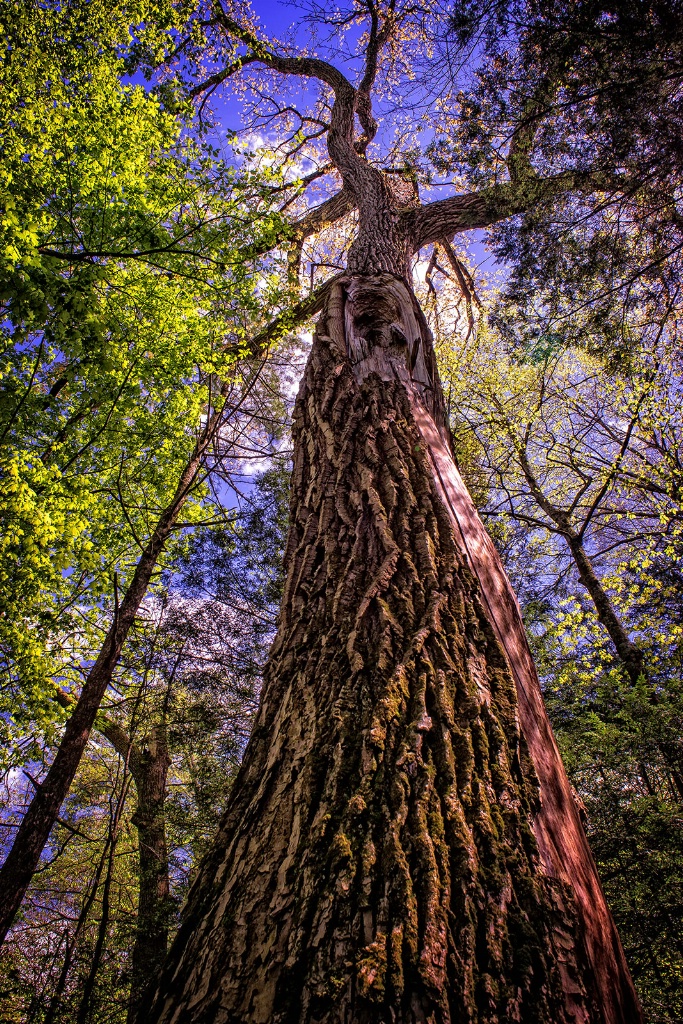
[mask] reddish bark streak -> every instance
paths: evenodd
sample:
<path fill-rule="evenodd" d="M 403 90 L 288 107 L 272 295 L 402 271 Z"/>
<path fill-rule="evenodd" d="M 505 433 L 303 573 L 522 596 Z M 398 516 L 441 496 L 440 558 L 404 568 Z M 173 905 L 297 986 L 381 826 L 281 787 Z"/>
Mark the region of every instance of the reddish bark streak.
<path fill-rule="evenodd" d="M 451 456 L 428 414 L 415 402 L 414 415 L 429 448 L 440 490 L 460 533 L 468 559 L 480 583 L 491 621 L 505 651 L 517 685 L 521 728 L 527 742 L 541 787 L 541 806 L 534 822 L 534 828 L 546 871 L 570 885 L 574 891 L 583 927 L 583 937 L 599 988 L 605 1024 L 619 1024 L 640 1019 L 640 1009 L 619 938 L 600 883 L 596 868 L 544 706 L 538 677 L 528 644 L 517 602 L 495 547 L 487 533 Z"/>

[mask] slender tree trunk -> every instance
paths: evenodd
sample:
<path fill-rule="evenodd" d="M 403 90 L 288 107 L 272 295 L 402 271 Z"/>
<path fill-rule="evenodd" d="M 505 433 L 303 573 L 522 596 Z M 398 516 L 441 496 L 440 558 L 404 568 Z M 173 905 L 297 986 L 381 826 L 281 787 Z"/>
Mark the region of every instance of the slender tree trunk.
<path fill-rule="evenodd" d="M 51 996 L 48 1008 L 43 1018 L 44 1024 L 53 1024 L 56 1014 L 58 1013 L 72 961 L 73 951 L 75 948 L 75 940 L 70 939 L 68 927 L 65 930 L 65 953 L 57 983 Z M 83 916 L 83 908 L 78 920 Z"/>
<path fill-rule="evenodd" d="M 66 985 L 76 949 L 93 903 L 96 897 L 102 872 L 108 859 L 108 842 L 100 856 L 90 888 L 83 902 L 72 938 L 67 935 L 65 956 L 60 975 L 45 1016 L 43 1024 L 53 1024 L 59 1014 Z"/>
<path fill-rule="evenodd" d="M 160 517 L 152 534 L 139 559 L 129 587 L 109 629 L 101 649 L 87 677 L 73 712 L 67 723 L 58 750 L 45 778 L 38 788 L 16 834 L 13 844 L 0 871 L 0 944 L 4 940 L 40 860 L 42 852 L 58 816 L 60 808 L 68 793 L 88 740 L 103 697 L 118 663 L 123 646 L 148 587 L 159 558 L 197 476 L 205 450 L 213 436 L 222 415 L 218 409 L 210 417 L 180 478 L 173 498 Z"/>
<path fill-rule="evenodd" d="M 644 673 L 644 665 L 642 652 L 631 640 L 616 613 L 608 595 L 595 572 L 592 562 L 584 547 L 581 533 L 573 528 L 569 514 L 561 508 L 555 505 L 547 498 L 538 482 L 524 447 L 519 447 L 517 453 L 524 476 L 535 501 L 557 527 L 561 535 L 565 538 L 578 571 L 580 580 L 588 592 L 594 604 L 598 618 L 614 644 L 620 660 L 635 685 Z"/>
<path fill-rule="evenodd" d="M 595 606 L 598 619 L 607 632 L 615 646 L 618 655 L 632 682 L 636 684 L 645 672 L 643 655 L 637 646 L 632 642 L 615 611 L 608 595 L 604 589 L 594 570 L 591 559 L 587 554 L 581 540 L 571 531 L 566 535 L 568 544 L 576 565 L 581 581 L 588 591 Z"/>
<path fill-rule="evenodd" d="M 77 1017 L 76 1024 L 87 1024 L 90 1014 L 92 999 L 101 962 L 110 921 L 111 887 L 113 878 L 115 853 L 118 837 L 115 830 L 109 839 L 109 851 L 102 897 L 101 913 L 96 942 L 92 958 L 86 978 Z"/>
<path fill-rule="evenodd" d="M 580 533 L 573 528 L 568 513 L 555 505 L 545 496 L 537 480 L 524 448 L 517 450 L 521 467 L 530 490 L 538 505 L 555 524 L 566 541 L 575 564 L 581 581 L 592 599 L 598 619 L 606 631 L 615 647 L 618 657 L 634 686 L 647 679 L 647 672 L 642 651 L 630 638 L 608 594 L 595 571 L 592 560 L 586 550 Z M 666 767 L 679 799 L 683 800 L 683 775 L 681 771 L 681 740 L 659 741 L 658 747 L 663 756 Z M 655 688 L 650 687 L 650 701 L 656 705 L 658 698 Z M 649 786 L 646 774 L 641 767 L 641 773 Z"/>
<path fill-rule="evenodd" d="M 135 743 L 119 724 L 103 715 L 99 715 L 94 725 L 112 745 L 128 768 L 135 784 L 138 803 L 132 820 L 138 831 L 139 866 L 138 879 L 138 910 L 135 941 L 131 959 L 131 984 L 128 1017 L 129 1024 L 134 1024 L 143 992 L 154 982 L 166 956 L 171 909 L 165 813 L 167 775 L 170 764 L 165 719 L 161 724 L 152 726 L 146 739 L 140 744 Z M 68 954 L 53 1001 L 61 997 L 70 961 Z M 64 708 L 71 708 L 75 701 L 67 692 L 58 690 L 55 697 Z M 80 919 L 72 945 L 73 949 L 82 926 Z M 49 1013 L 54 1013 L 51 1002 Z M 102 871 L 103 859 L 98 870 Z"/>
<path fill-rule="evenodd" d="M 637 1024 L 642 1015 L 547 718 L 516 602 L 502 568 L 453 463 L 428 327 L 406 283 L 389 273 L 373 277 L 348 276 L 332 293 L 321 316 L 295 410 L 291 526 L 286 558 L 287 580 L 276 641 L 270 654 L 257 721 L 216 844 L 200 871 L 152 1006 L 144 1019 L 151 1024 L 333 1024 L 503 1022 L 550 1024 Z"/>
<path fill-rule="evenodd" d="M 170 763 L 165 727 L 155 728 L 137 760 L 135 776 L 138 804 L 132 822 L 138 828 L 139 846 L 139 893 L 135 943 L 132 956 L 131 985 L 128 1019 L 129 1024 L 135 1023 L 143 993 L 157 977 L 167 953 L 169 923 L 171 908 L 165 821 L 166 781 Z"/>
<path fill-rule="evenodd" d="M 606 630 L 616 648 L 618 656 L 634 686 L 640 681 L 648 680 L 642 651 L 631 640 L 594 570 L 591 560 L 579 539 L 570 535 L 567 539 L 582 582 L 588 591 L 594 603 L 598 618 Z M 664 740 L 657 743 L 672 781 L 679 800 L 683 800 L 683 776 L 681 772 L 681 741 Z M 650 690 L 650 699 L 653 704 L 657 704 L 657 694 L 653 686 Z"/>

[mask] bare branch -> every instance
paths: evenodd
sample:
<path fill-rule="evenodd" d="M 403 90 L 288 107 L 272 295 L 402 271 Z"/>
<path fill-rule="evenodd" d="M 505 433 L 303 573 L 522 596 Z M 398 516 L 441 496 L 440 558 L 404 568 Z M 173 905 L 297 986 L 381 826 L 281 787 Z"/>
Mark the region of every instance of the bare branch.
<path fill-rule="evenodd" d="M 482 306 L 476 294 L 469 274 L 465 275 L 464 269 L 448 240 L 444 237 L 439 243 L 444 251 L 449 263 L 455 274 L 462 294 L 466 304 L 468 321 L 468 332 L 465 341 L 467 341 L 475 329 L 475 325 L 472 302 L 473 296 L 478 306 Z"/>
<path fill-rule="evenodd" d="M 227 67 L 216 73 L 197 85 L 189 91 L 189 97 L 194 98 L 210 90 L 212 91 L 241 69 L 250 64 L 257 62 L 260 59 L 252 55 L 246 55 L 239 58 Z"/>
<path fill-rule="evenodd" d="M 274 51 L 250 31 L 226 15 L 222 13 L 217 16 L 217 21 L 224 30 L 252 49 L 246 58 L 251 62 L 260 62 L 282 73 L 315 78 L 328 85 L 332 88 L 337 98 L 347 95 L 353 96 L 355 91 L 342 72 L 329 63 L 318 58 L 306 56 L 287 57 Z"/>
<path fill-rule="evenodd" d="M 303 240 L 331 225 L 352 211 L 357 206 L 350 194 L 343 189 L 316 207 L 307 212 L 302 218 L 292 224 L 292 230 L 295 235 Z"/>
<path fill-rule="evenodd" d="M 379 20 L 376 7 L 373 0 L 366 0 L 371 19 L 371 23 L 366 54 L 364 75 L 358 88 L 356 102 L 356 111 L 364 133 L 363 138 L 356 143 L 356 150 L 359 154 L 363 155 L 369 144 L 374 138 L 378 129 L 378 124 L 372 113 L 371 96 L 371 91 L 375 81 L 378 67 L 378 56 L 393 27 L 393 18 L 386 17 L 380 29 Z"/>
<path fill-rule="evenodd" d="M 215 21 L 226 32 L 250 48 L 247 58 L 251 62 L 259 62 L 280 73 L 317 79 L 331 88 L 335 97 L 327 139 L 328 151 L 333 162 L 341 174 L 345 185 L 358 198 L 366 187 L 382 188 L 381 175 L 363 159 L 354 143 L 354 121 L 359 95 L 343 73 L 327 62 L 315 57 L 305 56 L 288 57 L 278 53 L 233 19 L 221 12 Z M 376 66 L 376 53 L 374 59 L 371 54 L 365 78 L 368 82 L 366 97 L 361 96 L 362 117 L 366 119 L 366 138 L 369 130 L 373 134 L 369 101 L 369 89 L 374 77 Z M 383 34 L 376 31 L 372 48 L 378 48 Z"/>

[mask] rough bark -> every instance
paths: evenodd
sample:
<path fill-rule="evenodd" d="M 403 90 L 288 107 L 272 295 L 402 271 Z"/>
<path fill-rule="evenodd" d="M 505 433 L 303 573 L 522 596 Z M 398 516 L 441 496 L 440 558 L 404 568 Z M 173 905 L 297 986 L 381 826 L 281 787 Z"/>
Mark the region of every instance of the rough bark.
<path fill-rule="evenodd" d="M 373 1022 L 636 1024 L 642 1017 L 548 721 L 515 598 L 452 460 L 429 331 L 406 283 L 387 274 L 378 278 L 349 277 L 335 287 L 321 316 L 295 410 L 291 527 L 286 556 L 287 579 L 278 633 L 267 667 L 258 718 L 216 844 L 194 883 L 181 928 L 146 1021 L 203 1024 L 369 1024 Z"/>

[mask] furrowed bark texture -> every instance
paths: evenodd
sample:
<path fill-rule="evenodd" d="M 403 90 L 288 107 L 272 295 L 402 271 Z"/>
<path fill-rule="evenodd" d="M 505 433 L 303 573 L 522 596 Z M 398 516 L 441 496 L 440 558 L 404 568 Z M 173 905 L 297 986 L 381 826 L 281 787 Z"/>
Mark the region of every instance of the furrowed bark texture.
<path fill-rule="evenodd" d="M 203 1024 L 371 1024 L 375 1022 L 599 1024 L 637 1024 L 641 1013 L 545 713 L 515 599 L 451 458 L 429 332 L 416 302 L 402 280 L 387 274 L 372 278 L 349 277 L 336 287 L 322 313 L 295 412 L 295 453 L 286 587 L 279 629 L 269 660 L 257 722 L 216 845 L 200 872 L 147 1021 Z"/>

